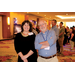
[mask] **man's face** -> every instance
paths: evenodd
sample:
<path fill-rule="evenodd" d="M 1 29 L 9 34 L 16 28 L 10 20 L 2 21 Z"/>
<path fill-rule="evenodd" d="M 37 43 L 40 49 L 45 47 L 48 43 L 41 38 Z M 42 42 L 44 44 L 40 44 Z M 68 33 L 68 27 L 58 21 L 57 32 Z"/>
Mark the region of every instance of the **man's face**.
<path fill-rule="evenodd" d="M 75 30 L 75 26 L 73 29 Z"/>
<path fill-rule="evenodd" d="M 56 25 L 55 21 L 52 21 L 52 27 Z"/>
<path fill-rule="evenodd" d="M 38 25 L 41 31 L 44 32 L 45 32 L 47 28 L 47 24 L 43 21 L 40 21 Z"/>
<path fill-rule="evenodd" d="M 60 27 L 61 29 L 62 25 L 60 22 Z"/>

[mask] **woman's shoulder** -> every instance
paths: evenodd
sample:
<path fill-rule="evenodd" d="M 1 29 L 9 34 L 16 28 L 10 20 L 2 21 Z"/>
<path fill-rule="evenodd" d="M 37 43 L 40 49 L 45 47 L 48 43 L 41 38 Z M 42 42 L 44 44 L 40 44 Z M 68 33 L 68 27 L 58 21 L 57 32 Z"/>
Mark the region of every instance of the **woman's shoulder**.
<path fill-rule="evenodd" d="M 36 35 L 32 32 L 28 33 L 29 36 L 33 36 Z"/>
<path fill-rule="evenodd" d="M 17 38 L 19 36 L 21 36 L 21 32 L 16 34 Z"/>

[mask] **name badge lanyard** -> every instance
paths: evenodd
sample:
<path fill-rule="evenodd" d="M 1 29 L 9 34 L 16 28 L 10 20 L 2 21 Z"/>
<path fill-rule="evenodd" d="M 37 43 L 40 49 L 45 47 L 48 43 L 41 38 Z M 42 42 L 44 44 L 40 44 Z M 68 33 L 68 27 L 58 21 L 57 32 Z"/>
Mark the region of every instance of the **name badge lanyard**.
<path fill-rule="evenodd" d="M 46 36 L 46 40 L 43 35 L 42 33 L 42 36 L 45 42 L 46 41 L 47 41 L 48 32 L 50 31 L 48 31 Z"/>

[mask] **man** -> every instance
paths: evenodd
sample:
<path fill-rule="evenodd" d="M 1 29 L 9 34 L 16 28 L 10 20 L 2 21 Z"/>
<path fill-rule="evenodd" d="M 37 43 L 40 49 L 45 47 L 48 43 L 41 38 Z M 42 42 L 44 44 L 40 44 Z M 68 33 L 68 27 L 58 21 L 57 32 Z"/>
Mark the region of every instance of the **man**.
<path fill-rule="evenodd" d="M 60 39 L 59 38 L 59 30 L 56 25 L 57 22 L 54 18 L 52 21 L 52 29 L 55 31 L 56 35 L 56 40 Z"/>
<path fill-rule="evenodd" d="M 63 26 L 62 27 L 63 23 L 64 22 L 60 22 L 60 27 L 59 36 L 59 40 L 58 40 L 60 47 L 60 53 L 63 54 L 63 47 L 64 35 L 65 30 Z"/>
<path fill-rule="evenodd" d="M 38 49 L 38 55 L 39 53 L 38 60 L 36 61 L 41 62 L 57 62 L 58 60 L 56 54 L 57 53 L 56 48 L 56 38 L 54 30 L 50 29 L 52 30 L 48 30 L 47 28 L 47 24 L 46 21 L 42 20 L 40 20 L 38 24 L 39 27 L 41 31 L 40 33 L 36 35 L 35 42 L 35 49 Z"/>
<path fill-rule="evenodd" d="M 73 26 L 73 30 L 75 34 L 75 26 Z M 75 46 L 75 41 L 74 43 L 74 48 Z"/>
<path fill-rule="evenodd" d="M 36 35 L 39 33 L 36 31 L 36 27 L 33 21 L 32 24 L 32 28 L 33 26 L 32 32 Z"/>
<path fill-rule="evenodd" d="M 60 47 L 58 42 L 59 36 L 59 30 L 56 25 L 57 22 L 54 18 L 52 21 L 52 28 L 55 32 L 56 36 L 56 42 L 57 50 L 58 54 L 60 51 Z"/>

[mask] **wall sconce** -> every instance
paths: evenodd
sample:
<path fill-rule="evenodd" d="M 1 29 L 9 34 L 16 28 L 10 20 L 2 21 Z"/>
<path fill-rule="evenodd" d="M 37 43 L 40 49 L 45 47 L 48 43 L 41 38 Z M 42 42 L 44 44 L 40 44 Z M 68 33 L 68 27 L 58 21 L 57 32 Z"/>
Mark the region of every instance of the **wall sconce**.
<path fill-rule="evenodd" d="M 10 25 L 10 17 L 7 17 L 7 24 Z"/>

